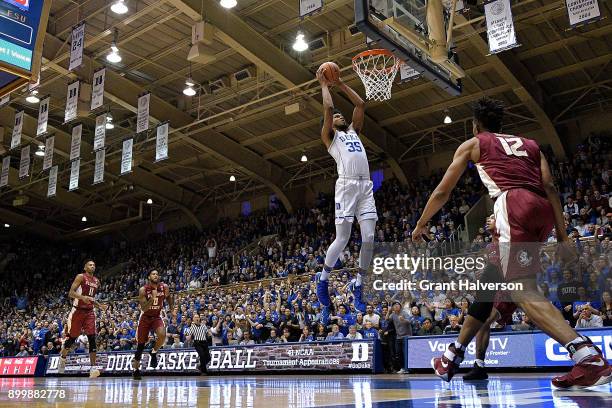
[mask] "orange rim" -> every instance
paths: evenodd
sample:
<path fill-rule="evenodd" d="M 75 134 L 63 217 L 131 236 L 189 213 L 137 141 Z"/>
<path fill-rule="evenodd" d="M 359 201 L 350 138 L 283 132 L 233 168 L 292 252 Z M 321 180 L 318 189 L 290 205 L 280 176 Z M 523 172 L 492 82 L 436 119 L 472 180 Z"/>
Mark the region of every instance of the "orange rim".
<path fill-rule="evenodd" d="M 366 50 L 358 54 L 351 59 L 355 63 L 358 58 L 362 57 L 366 57 L 378 55 L 384 55 L 391 56 L 395 57 L 393 53 L 390 51 L 386 49 L 372 49 L 370 50 Z"/>
<path fill-rule="evenodd" d="M 354 70 L 357 71 L 360 58 L 364 58 L 381 55 L 389 56 L 394 58 L 394 63 L 391 67 L 386 67 L 382 70 L 387 73 L 397 71 L 399 67 L 400 60 L 390 51 L 386 49 L 370 49 L 362 52 L 353 57 L 352 60 Z M 368 75 L 373 71 L 369 70 L 361 69 L 360 71 L 365 74 Z"/>

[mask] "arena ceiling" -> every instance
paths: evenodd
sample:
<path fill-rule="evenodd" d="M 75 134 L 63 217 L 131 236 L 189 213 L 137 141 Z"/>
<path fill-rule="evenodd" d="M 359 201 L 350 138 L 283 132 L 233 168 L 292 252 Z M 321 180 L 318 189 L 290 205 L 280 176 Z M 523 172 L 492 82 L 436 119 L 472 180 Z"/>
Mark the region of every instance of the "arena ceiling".
<path fill-rule="evenodd" d="M 318 138 L 322 99 L 313 74 L 320 63 L 331 60 L 341 65 L 343 80 L 363 94 L 361 83 L 350 67 L 351 57 L 366 48 L 364 35 L 349 30 L 353 22 L 353 0 L 327 0 L 321 13 L 299 20 L 297 0 L 238 0 L 238 6 L 229 12 L 213 0 L 128 0 L 129 14 L 119 15 L 110 12 L 111 0 L 54 0 L 44 46 L 40 95 L 51 94 L 49 125 L 55 137 L 55 163 L 60 163 L 57 198 L 46 199 L 47 177 L 38 158 L 28 180 L 18 181 L 16 166 L 11 168 L 9 186 L 0 192 L 0 220 L 30 227 L 52 237 L 82 229 L 80 218 L 87 215 L 90 225 L 107 224 L 138 215 L 139 203 L 153 197 L 155 219 L 171 211 L 182 211 L 198 224 L 195 214 L 207 207 L 263 193 L 276 194 L 289 209 L 293 206 L 284 191 L 335 174 L 334 164 Z M 471 134 L 469 104 L 484 94 L 502 99 L 510 106 L 506 132 L 544 131 L 555 151 L 564 154 L 555 126 L 582 112 L 610 107 L 612 72 L 612 28 L 609 2 L 599 2 L 604 20 L 569 31 L 564 0 L 525 0 L 512 3 L 520 47 L 497 55 L 488 55 L 485 19 L 477 10 L 456 18 L 456 45 L 462 67 L 467 71 L 463 94 L 453 98 L 423 78 L 393 87 L 393 99 L 383 103 L 368 103 L 365 134 L 373 166 L 388 165 L 403 183 L 411 176 L 404 171 L 408 161 L 453 148 Z M 115 129 L 107 132 L 106 183 L 91 187 L 94 114 L 82 115 L 84 142 L 80 189 L 68 193 L 70 128 L 62 124 L 67 84 L 77 78 L 90 83 L 94 69 L 107 64 L 105 101 L 114 119 Z M 170 121 L 170 159 L 154 164 L 154 139 L 136 139 L 134 172 L 118 178 L 122 139 L 134 134 L 137 97 L 146 90 L 152 93 L 150 112 L 152 123 Z M 15 109 L 25 109 L 24 138 L 35 144 L 37 106 L 25 102 L 26 92 L 14 92 L 9 106 L 0 109 L 0 124 L 4 129 L 3 147 L 8 148 Z M 203 19 L 215 27 L 212 63 L 188 63 L 192 24 Z M 84 65 L 74 73 L 67 72 L 71 28 L 83 19 L 86 23 Z M 321 48 L 297 54 L 291 47 L 298 29 L 304 32 L 308 41 L 318 41 Z M 106 62 L 115 27 L 119 31 L 118 44 L 123 60 L 115 65 Z M 182 92 L 189 73 L 201 88 L 195 97 L 185 97 Z M 251 78 L 235 83 L 229 77 L 246 68 Z M 348 100 L 335 95 L 336 106 L 349 112 Z M 25 195 L 30 199 L 25 205 L 13 206 L 14 198 Z M 284 107 L 298 103 L 299 112 L 287 115 Z M 454 123 L 441 123 L 447 109 Z M 309 158 L 305 164 L 300 159 L 304 153 Z M 233 174 L 237 182 L 228 181 Z"/>

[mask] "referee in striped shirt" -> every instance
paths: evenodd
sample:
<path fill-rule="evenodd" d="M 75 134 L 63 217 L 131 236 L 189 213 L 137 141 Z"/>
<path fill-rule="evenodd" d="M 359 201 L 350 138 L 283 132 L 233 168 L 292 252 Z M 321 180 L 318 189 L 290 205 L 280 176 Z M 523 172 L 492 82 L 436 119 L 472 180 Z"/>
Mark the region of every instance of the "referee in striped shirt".
<path fill-rule="evenodd" d="M 200 369 L 201 373 L 206 373 L 207 364 L 210 360 L 210 356 L 207 339 L 208 335 L 208 330 L 207 326 L 201 323 L 200 315 L 196 313 L 193 317 L 192 324 L 186 331 L 185 334 L 190 334 L 194 341 L 194 346 L 199 357 L 200 363 Z"/>

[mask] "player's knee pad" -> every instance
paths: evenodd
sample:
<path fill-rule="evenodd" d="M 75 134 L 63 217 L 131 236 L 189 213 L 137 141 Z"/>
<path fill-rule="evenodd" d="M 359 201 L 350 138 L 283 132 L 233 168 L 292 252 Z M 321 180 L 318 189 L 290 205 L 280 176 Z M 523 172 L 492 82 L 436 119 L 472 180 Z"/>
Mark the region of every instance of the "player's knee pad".
<path fill-rule="evenodd" d="M 490 315 L 493 308 L 493 303 L 489 302 L 479 302 L 477 301 L 470 305 L 468 311 L 468 315 L 474 318 L 483 323 L 486 322 Z"/>
<path fill-rule="evenodd" d="M 77 338 L 68 337 L 68 338 L 64 343 L 64 348 L 69 350 L 70 349 L 75 345 L 76 339 Z"/>
<path fill-rule="evenodd" d="M 90 353 L 94 353 L 97 351 L 96 342 L 96 336 L 94 335 L 87 335 L 89 347 L 89 351 Z"/>
<path fill-rule="evenodd" d="M 139 343 L 137 346 L 136 352 L 135 355 L 135 359 L 138 361 L 140 361 L 145 347 L 145 343 Z"/>

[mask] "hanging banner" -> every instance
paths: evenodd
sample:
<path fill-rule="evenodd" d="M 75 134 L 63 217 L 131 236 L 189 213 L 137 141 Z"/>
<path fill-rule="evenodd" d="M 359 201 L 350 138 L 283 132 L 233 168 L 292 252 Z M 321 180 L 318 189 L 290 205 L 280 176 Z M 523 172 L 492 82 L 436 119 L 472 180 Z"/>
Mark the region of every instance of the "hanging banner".
<path fill-rule="evenodd" d="M 133 139 L 128 139 L 123 141 L 120 176 L 131 172 L 132 166 L 132 157 L 133 143 Z"/>
<path fill-rule="evenodd" d="M 3 158 L 2 163 L 2 169 L 0 175 L 0 188 L 8 185 L 9 170 L 10 166 L 11 157 L 7 155 Z"/>
<path fill-rule="evenodd" d="M 40 101 L 38 120 L 37 130 L 36 137 L 41 136 L 47 132 L 48 118 L 48 114 L 50 99 L 50 97 L 47 97 Z"/>
<path fill-rule="evenodd" d="M 71 48 L 70 55 L 69 72 L 76 68 L 82 65 L 83 58 L 83 54 L 85 31 L 85 23 L 83 22 L 75 27 L 72 31 L 71 40 Z"/>
<path fill-rule="evenodd" d="M 105 147 L 106 113 L 103 114 L 98 116 L 97 115 L 96 119 L 94 139 L 94 144 L 93 148 L 95 152 L 100 149 Z"/>
<path fill-rule="evenodd" d="M 49 173 L 49 179 L 47 195 L 48 198 L 54 197 L 56 195 L 57 181 L 58 171 L 58 167 L 57 165 L 52 167 Z"/>
<path fill-rule="evenodd" d="M 14 124 L 11 141 L 10 149 L 13 149 L 19 146 L 21 142 L 21 138 L 24 112 L 19 110 L 15 115 Z"/>
<path fill-rule="evenodd" d="M 599 19 L 601 15 L 598 3 L 598 0 L 566 0 L 566 6 L 568 14 L 570 26 L 573 27 L 595 21 Z"/>
<path fill-rule="evenodd" d="M 78 189 L 79 182 L 80 160 L 81 159 L 78 159 L 71 162 L 71 169 L 69 185 L 69 191 L 72 191 Z"/>
<path fill-rule="evenodd" d="M 157 127 L 156 148 L 156 157 L 155 162 L 167 159 L 168 157 L 168 130 L 169 126 L 167 122 L 163 124 L 161 124 Z"/>
<path fill-rule="evenodd" d="M 323 8 L 323 0 L 299 0 L 299 12 L 300 17 L 304 17 L 317 12 Z"/>
<path fill-rule="evenodd" d="M 149 111 L 150 93 L 147 93 L 139 97 L 138 101 L 137 124 L 137 128 L 136 133 L 140 133 L 145 131 L 149 129 Z"/>
<path fill-rule="evenodd" d="M 105 67 L 94 72 L 93 79 L 91 102 L 91 112 L 103 105 L 104 95 Z"/>
<path fill-rule="evenodd" d="M 28 176 L 29 175 L 30 159 L 30 145 L 27 146 L 23 148 L 22 147 L 21 153 L 19 171 L 19 178 L 21 179 Z"/>
<path fill-rule="evenodd" d="M 104 182 L 105 155 L 105 149 L 101 149 L 96 152 L 95 163 L 94 174 L 93 185 Z"/>
<path fill-rule="evenodd" d="M 402 63 L 400 67 L 400 83 L 409 81 L 420 77 L 420 73 L 405 63 Z"/>
<path fill-rule="evenodd" d="M 81 146 L 82 128 L 82 124 L 78 124 L 78 125 L 72 128 L 71 148 L 70 151 L 70 162 L 80 157 Z"/>
<path fill-rule="evenodd" d="M 0 108 L 4 107 L 6 105 L 10 102 L 10 95 L 6 95 L 0 98 Z"/>
<path fill-rule="evenodd" d="M 80 83 L 80 81 L 76 81 L 68 85 L 66 102 L 64 122 L 69 122 L 77 118 L 78 98 Z"/>
<path fill-rule="evenodd" d="M 54 150 L 54 140 L 55 136 L 50 136 L 52 137 L 47 138 L 45 142 L 45 148 L 43 164 L 43 171 L 45 171 L 49 169 L 52 165 L 53 156 Z"/>
<path fill-rule="evenodd" d="M 484 4 L 487 28 L 487 32 L 489 45 L 489 50 L 492 55 L 518 46 L 514 26 L 511 7 L 510 0 L 495 0 Z"/>

